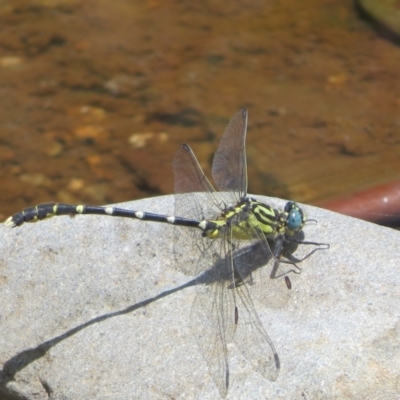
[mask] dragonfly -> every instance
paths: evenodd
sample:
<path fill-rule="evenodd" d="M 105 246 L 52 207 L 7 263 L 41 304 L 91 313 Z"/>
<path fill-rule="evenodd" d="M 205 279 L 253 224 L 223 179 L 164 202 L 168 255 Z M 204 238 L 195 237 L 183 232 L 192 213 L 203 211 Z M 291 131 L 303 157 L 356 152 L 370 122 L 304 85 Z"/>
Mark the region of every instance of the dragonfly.
<path fill-rule="evenodd" d="M 247 169 L 245 145 L 248 117 L 247 110 L 242 109 L 232 117 L 221 139 L 212 163 L 212 175 L 217 191 L 205 175 L 191 148 L 186 144 L 181 145 L 174 157 L 173 166 L 175 178 L 175 215 L 165 215 L 110 206 L 75 205 L 60 203 L 48 203 L 26 208 L 5 220 L 7 226 L 18 227 L 27 222 L 37 222 L 54 216 L 88 214 L 130 218 L 174 225 L 174 255 L 176 264 L 185 274 L 197 277 L 197 295 L 191 308 L 190 325 L 201 353 L 207 364 L 210 375 L 215 383 L 222 398 L 227 396 L 230 379 L 228 344 L 234 342 L 255 370 L 270 381 L 276 381 L 280 370 L 280 359 L 272 341 L 265 330 L 255 309 L 252 297 L 272 308 L 283 308 L 290 298 L 291 282 L 285 265 L 298 265 L 282 256 L 289 245 L 309 244 L 317 246 L 302 261 L 314 252 L 329 245 L 297 239 L 307 221 L 304 211 L 298 204 L 292 201 L 287 202 L 283 209 L 278 209 L 247 195 Z"/>

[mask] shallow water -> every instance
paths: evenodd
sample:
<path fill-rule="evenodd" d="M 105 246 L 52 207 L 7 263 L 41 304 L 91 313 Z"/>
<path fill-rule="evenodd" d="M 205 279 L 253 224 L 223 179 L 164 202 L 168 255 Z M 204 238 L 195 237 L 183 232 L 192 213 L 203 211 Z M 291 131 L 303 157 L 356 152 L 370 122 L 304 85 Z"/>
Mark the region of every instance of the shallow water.
<path fill-rule="evenodd" d="M 209 173 L 213 153 L 230 117 L 242 106 L 249 109 L 249 124 L 247 144 L 249 181 L 249 192 L 295 199 L 302 202 L 317 203 L 399 177 L 400 154 L 400 47 L 378 34 L 360 16 L 352 3 L 344 0 L 277 1 L 212 1 L 204 2 L 147 0 L 94 1 L 40 0 L 34 1 L 3 1 L 0 6 L 0 151 L 1 170 L 0 216 L 4 218 L 26 206 L 50 200 L 104 204 L 173 192 L 172 158 L 182 141 L 191 145 L 205 171 Z"/>

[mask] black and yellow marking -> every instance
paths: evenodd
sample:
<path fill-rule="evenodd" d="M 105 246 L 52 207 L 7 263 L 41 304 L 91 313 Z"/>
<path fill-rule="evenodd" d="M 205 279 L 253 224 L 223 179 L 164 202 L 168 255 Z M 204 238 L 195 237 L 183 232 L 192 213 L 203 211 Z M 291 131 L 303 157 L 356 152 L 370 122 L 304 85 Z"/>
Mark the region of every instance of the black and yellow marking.
<path fill-rule="evenodd" d="M 62 203 L 45 203 L 32 207 L 28 207 L 8 218 L 5 222 L 6 226 L 16 227 L 26 223 L 31 223 L 36 222 L 56 216 L 69 215 L 71 216 L 81 214 L 101 215 L 119 217 L 131 218 L 146 221 L 160 222 L 192 227 L 198 227 L 200 221 L 196 221 L 188 219 L 145 212 L 125 209 L 109 206 L 104 207 L 100 206 L 80 205 L 74 205 Z"/>
<path fill-rule="evenodd" d="M 176 216 L 171 216 L 107 206 L 74 205 L 62 203 L 46 203 L 26 208 L 10 217 L 5 222 L 5 226 L 18 227 L 25 223 L 32 223 L 51 218 L 55 216 L 86 214 L 111 216 L 136 219 L 147 221 L 158 222 L 187 227 L 198 228 L 203 231 L 203 236 L 213 239 L 220 237 L 225 229 L 232 229 L 233 238 L 245 240 L 251 239 L 248 227 L 249 222 L 256 227 L 268 238 L 275 239 L 279 236 L 286 235 L 290 236 L 301 229 L 304 224 L 304 212 L 293 202 L 287 202 L 284 212 L 251 198 L 244 198 L 239 204 L 228 209 L 214 220 L 194 220 Z M 232 219 L 245 212 L 249 214 L 249 218 L 235 224 L 228 224 Z M 295 224 L 290 224 L 290 220 L 296 218 Z"/>

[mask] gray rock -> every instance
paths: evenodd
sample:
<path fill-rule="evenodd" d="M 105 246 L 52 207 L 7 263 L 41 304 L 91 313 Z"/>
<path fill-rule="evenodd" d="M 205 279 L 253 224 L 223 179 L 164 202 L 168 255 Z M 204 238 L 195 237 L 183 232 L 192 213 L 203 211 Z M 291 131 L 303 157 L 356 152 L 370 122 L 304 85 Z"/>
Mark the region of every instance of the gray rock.
<path fill-rule="evenodd" d="M 0 231 L 1 254 L 0 271 L 0 397 L 6 399 L 216 399 L 219 395 L 189 327 L 190 308 L 196 294 L 195 284 L 181 287 L 192 280 L 173 265 L 173 227 L 164 224 L 94 216 L 78 216 L 74 218 L 61 217 L 12 229 L 1 226 Z M 256 373 L 234 344 L 229 344 L 230 376 L 229 399 L 397 399 L 400 394 L 400 232 L 316 208 L 305 207 L 309 217 L 317 219 L 319 224 L 305 226 L 306 240 L 330 243 L 331 249 L 317 252 L 301 264 L 302 274 L 291 274 L 292 296 L 286 308 L 274 310 L 254 301 L 259 317 L 278 351 L 281 363 L 280 375 L 274 383 Z M 124 207 L 171 214 L 173 209 L 173 196 L 126 203 Z M 276 199 L 259 198 L 281 208 L 285 202 Z M 300 246 L 298 252 L 302 252 L 306 246 Z"/>

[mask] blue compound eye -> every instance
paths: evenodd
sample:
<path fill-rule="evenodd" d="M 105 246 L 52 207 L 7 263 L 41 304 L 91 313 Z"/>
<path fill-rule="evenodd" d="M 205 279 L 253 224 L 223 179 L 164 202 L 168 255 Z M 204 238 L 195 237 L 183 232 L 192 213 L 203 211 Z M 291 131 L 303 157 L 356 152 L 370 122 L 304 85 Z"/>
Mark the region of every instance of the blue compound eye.
<path fill-rule="evenodd" d="M 294 202 L 290 201 L 288 202 L 287 202 L 284 208 L 284 211 L 288 213 L 291 211 L 295 204 Z"/>
<path fill-rule="evenodd" d="M 296 231 L 301 227 L 303 222 L 302 220 L 302 216 L 300 212 L 297 208 L 293 208 L 295 209 L 290 210 L 287 220 L 287 225 L 288 229 L 292 231 Z"/>

